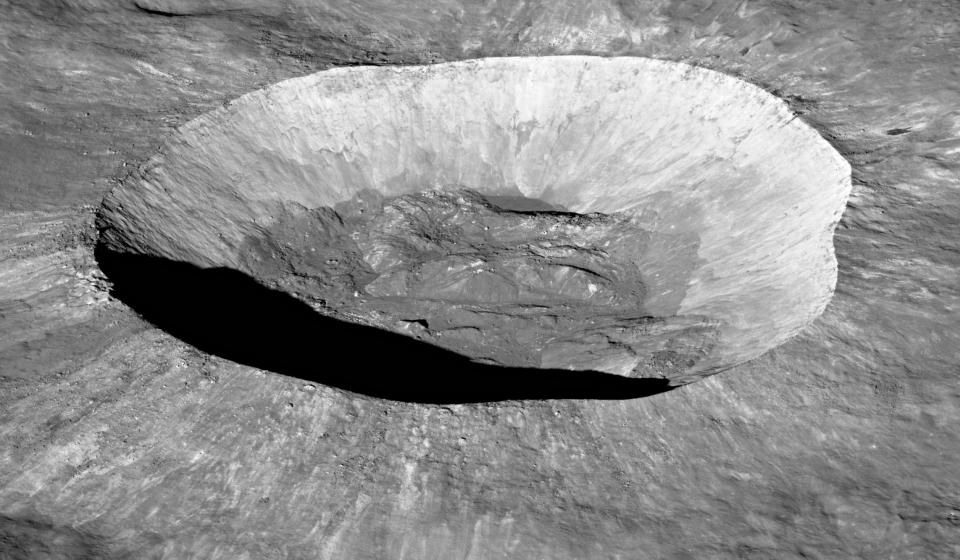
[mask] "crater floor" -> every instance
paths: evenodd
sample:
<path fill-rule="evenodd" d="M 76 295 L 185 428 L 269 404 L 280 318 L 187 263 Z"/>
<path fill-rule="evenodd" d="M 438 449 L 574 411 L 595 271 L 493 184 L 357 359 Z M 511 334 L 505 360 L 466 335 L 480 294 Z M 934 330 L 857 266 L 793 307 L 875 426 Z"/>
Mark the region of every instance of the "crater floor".
<path fill-rule="evenodd" d="M 638 268 L 652 235 L 629 216 L 569 213 L 542 201 L 519 196 L 485 196 L 474 191 L 453 189 L 385 198 L 375 191 L 366 191 L 331 208 L 305 210 L 278 218 L 266 232 L 246 240 L 240 266 L 261 282 L 307 299 L 325 314 L 410 335 L 486 363 L 508 366 L 614 371 L 631 377 L 667 377 L 695 364 L 717 342 L 717 324 L 704 317 L 657 317 L 645 308 L 644 272 Z M 686 278 L 697 261 L 697 237 L 687 236 L 687 244 L 675 243 L 677 269 L 670 271 L 676 278 Z"/>

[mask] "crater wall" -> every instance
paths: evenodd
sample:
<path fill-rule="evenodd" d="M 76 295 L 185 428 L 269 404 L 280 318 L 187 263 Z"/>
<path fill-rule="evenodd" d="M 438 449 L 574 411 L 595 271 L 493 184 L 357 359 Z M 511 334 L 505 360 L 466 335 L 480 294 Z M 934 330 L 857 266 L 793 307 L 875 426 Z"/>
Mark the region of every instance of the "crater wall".
<path fill-rule="evenodd" d="M 491 58 L 426 66 L 339 68 L 284 82 L 247 95 L 180 128 L 159 153 L 105 200 L 101 215 L 104 243 L 113 250 L 146 254 L 202 265 L 243 269 L 245 240 L 264 236 L 284 215 L 345 202 L 370 189 L 384 196 L 466 188 L 488 195 L 530 197 L 579 213 L 621 214 L 651 235 L 647 249 L 635 259 L 648 287 L 644 313 L 657 317 L 698 316 L 720 323 L 719 341 L 709 355 L 676 380 L 680 382 L 714 372 L 756 356 L 793 335 L 823 311 L 837 278 L 831 238 L 851 187 L 847 161 L 773 95 L 733 77 L 684 64 L 630 57 Z"/>

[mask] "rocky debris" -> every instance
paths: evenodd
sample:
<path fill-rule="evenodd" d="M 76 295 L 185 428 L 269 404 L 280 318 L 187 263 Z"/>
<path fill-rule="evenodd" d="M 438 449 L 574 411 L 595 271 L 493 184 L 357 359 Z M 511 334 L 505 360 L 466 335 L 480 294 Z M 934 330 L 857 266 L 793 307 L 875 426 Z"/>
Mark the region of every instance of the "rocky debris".
<path fill-rule="evenodd" d="M 635 262 L 618 260 L 615 248 L 626 245 L 642 252 L 650 235 L 624 217 L 613 217 L 597 213 L 584 215 L 563 212 L 499 210 L 475 191 L 455 190 L 401 196 L 367 212 L 363 225 L 354 237 L 366 263 L 378 276 L 363 288 L 369 295 L 494 305 L 556 306 L 583 304 L 641 310 L 643 298 L 643 284 Z"/>

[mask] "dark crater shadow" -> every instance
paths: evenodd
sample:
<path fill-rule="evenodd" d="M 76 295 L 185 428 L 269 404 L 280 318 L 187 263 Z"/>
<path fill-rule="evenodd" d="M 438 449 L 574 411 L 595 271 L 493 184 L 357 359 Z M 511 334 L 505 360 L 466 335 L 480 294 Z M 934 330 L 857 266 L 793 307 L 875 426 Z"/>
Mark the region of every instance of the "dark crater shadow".
<path fill-rule="evenodd" d="M 503 367 L 477 363 L 459 354 L 399 334 L 326 317 L 294 297 L 265 287 L 241 272 L 225 268 L 203 269 L 190 264 L 152 257 L 115 253 L 101 246 L 96 251 L 97 262 L 113 284 L 112 294 L 154 325 L 202 351 L 235 362 L 377 398 L 410 402 L 443 404 L 487 402 L 513 400 L 576 399 L 632 399 L 659 394 L 672 389 L 667 380 L 656 378 L 628 378 L 600 372 Z"/>

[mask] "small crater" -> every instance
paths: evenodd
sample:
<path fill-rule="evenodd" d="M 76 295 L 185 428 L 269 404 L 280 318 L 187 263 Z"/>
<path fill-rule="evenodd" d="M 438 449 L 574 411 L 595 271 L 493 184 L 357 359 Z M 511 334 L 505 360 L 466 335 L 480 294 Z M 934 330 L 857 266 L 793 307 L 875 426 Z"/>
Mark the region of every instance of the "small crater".
<path fill-rule="evenodd" d="M 886 130 L 885 134 L 893 136 L 902 135 L 911 132 L 912 128 L 908 127 L 909 128 L 894 128 Z"/>

